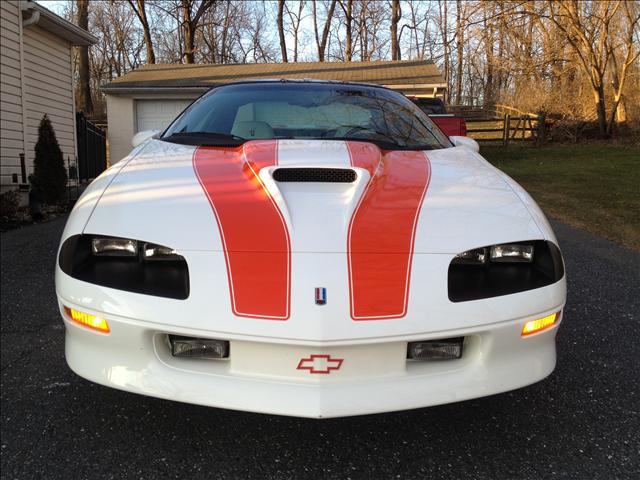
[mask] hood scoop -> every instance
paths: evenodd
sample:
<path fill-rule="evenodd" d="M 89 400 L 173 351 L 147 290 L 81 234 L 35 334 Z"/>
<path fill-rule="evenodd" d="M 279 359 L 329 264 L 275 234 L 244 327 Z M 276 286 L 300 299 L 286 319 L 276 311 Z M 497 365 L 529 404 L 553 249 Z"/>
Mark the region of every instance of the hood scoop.
<path fill-rule="evenodd" d="M 357 176 L 355 171 L 351 169 L 329 168 L 278 168 L 272 171 L 272 178 L 277 182 L 305 182 L 328 183 L 355 183 Z"/>

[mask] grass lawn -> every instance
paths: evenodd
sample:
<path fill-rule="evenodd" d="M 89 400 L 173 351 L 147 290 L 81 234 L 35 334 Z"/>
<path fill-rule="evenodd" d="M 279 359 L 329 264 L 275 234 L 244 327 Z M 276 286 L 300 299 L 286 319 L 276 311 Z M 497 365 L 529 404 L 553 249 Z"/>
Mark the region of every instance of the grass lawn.
<path fill-rule="evenodd" d="M 585 229 L 640 251 L 640 148 L 636 146 L 601 143 L 588 143 L 575 145 L 550 145 L 539 147 L 514 145 L 509 147 L 481 146 L 481 152 L 486 159 L 520 183 L 534 198 L 548 215 L 575 226 Z"/>

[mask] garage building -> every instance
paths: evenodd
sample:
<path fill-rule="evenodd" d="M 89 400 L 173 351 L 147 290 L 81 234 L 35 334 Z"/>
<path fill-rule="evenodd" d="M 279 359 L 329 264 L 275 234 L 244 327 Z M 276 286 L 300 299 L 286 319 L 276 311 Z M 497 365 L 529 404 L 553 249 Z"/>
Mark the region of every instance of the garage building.
<path fill-rule="evenodd" d="M 430 61 L 374 61 L 370 62 L 324 62 L 223 65 L 163 64 L 147 65 L 118 78 L 103 87 L 107 100 L 108 132 L 111 162 L 115 161 L 127 155 L 131 148 L 131 137 L 139 131 L 164 129 L 172 119 L 197 97 L 212 87 L 232 82 L 251 79 L 304 78 L 380 84 L 400 91 L 408 95 L 431 97 L 444 95 L 446 84 L 436 65 Z"/>

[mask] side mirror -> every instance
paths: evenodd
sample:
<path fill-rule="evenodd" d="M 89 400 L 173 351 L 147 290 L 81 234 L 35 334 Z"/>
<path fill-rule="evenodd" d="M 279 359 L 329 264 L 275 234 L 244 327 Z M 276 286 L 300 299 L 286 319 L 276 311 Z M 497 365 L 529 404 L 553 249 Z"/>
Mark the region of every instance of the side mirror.
<path fill-rule="evenodd" d="M 160 132 L 156 130 L 145 130 L 147 131 L 142 131 L 135 134 L 132 139 L 132 145 L 134 148 L 138 146 L 144 142 L 152 138 L 158 138 Z"/>
<path fill-rule="evenodd" d="M 465 147 L 475 152 L 479 152 L 479 146 L 478 142 L 473 139 L 469 137 L 463 136 L 451 136 L 450 139 L 454 146 L 459 147 Z"/>

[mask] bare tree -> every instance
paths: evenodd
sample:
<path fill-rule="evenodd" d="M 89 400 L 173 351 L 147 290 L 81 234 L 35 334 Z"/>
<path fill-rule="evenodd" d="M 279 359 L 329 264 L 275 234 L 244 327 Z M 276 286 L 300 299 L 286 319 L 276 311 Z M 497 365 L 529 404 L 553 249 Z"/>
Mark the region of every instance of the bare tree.
<path fill-rule="evenodd" d="M 402 15 L 400 4 L 400 0 L 392 0 L 391 13 L 391 25 L 390 29 L 391 37 L 391 42 L 392 60 L 401 60 L 401 52 L 399 42 L 398 25 Z"/>
<path fill-rule="evenodd" d="M 450 94 L 450 53 L 448 29 L 448 4 L 447 0 L 438 0 L 439 10 L 439 28 L 442 39 L 442 49 L 443 67 L 444 79 L 448 87 L 446 90 L 445 95 L 449 100 Z"/>
<path fill-rule="evenodd" d="M 181 0 L 181 7 L 182 21 L 181 25 L 184 45 L 184 53 L 185 63 L 190 64 L 195 63 L 195 54 L 196 50 L 195 43 L 196 33 L 200 25 L 201 18 L 214 3 L 214 0 L 201 0 L 198 2 L 195 0 Z"/>
<path fill-rule="evenodd" d="M 485 108 L 489 107 L 495 102 L 494 79 L 494 48 L 495 44 L 494 31 L 494 22 L 490 20 L 491 16 L 495 13 L 495 3 L 485 5 L 483 12 L 482 35 L 482 40 L 484 45 L 485 57 L 484 87 L 483 102 Z"/>
<path fill-rule="evenodd" d="M 265 22 L 265 15 L 262 15 L 258 12 L 254 12 L 253 19 L 253 23 L 249 30 L 251 37 L 251 42 L 254 62 L 272 62 L 276 61 L 277 55 L 277 47 L 264 38 L 266 29 Z"/>
<path fill-rule="evenodd" d="M 342 9 L 344 14 L 345 30 L 345 50 L 344 55 L 345 61 L 349 62 L 352 61 L 353 53 L 353 38 L 352 34 L 353 20 L 353 0 L 340 0 L 340 5 Z"/>
<path fill-rule="evenodd" d="M 456 81 L 455 98 L 458 105 L 462 105 L 462 84 L 463 78 L 464 38 L 464 13 L 461 0 L 456 0 Z"/>
<path fill-rule="evenodd" d="M 314 29 L 316 43 L 318 54 L 318 59 L 321 63 L 325 61 L 325 53 L 332 20 L 336 6 L 337 0 L 331 0 L 330 6 L 328 8 L 322 31 L 322 35 L 320 38 L 318 27 L 317 2 L 316 0 L 312 0 L 312 6 Z"/>
<path fill-rule="evenodd" d="M 145 0 L 128 0 L 128 2 L 138 18 L 143 29 L 144 38 L 146 49 L 146 59 L 147 63 L 154 64 L 156 63 L 154 50 L 149 23 L 146 12 L 145 4 Z"/>
<path fill-rule="evenodd" d="M 78 94 L 77 99 L 78 101 L 77 108 L 89 115 L 93 113 L 93 106 L 91 94 L 90 80 L 89 51 L 89 46 L 81 46 L 79 49 L 79 58 L 78 67 L 79 71 Z M 89 0 L 77 0 L 77 18 L 78 26 L 88 31 L 88 12 Z"/>
<path fill-rule="evenodd" d="M 277 24 L 282 60 L 285 64 L 288 62 L 286 42 L 285 36 L 284 25 L 284 10 L 285 0 L 278 0 Z"/>
<path fill-rule="evenodd" d="M 375 0 L 362 0 L 354 4 L 353 16 L 356 35 L 353 41 L 353 48 L 354 52 L 359 50 L 359 61 L 369 61 L 373 59 L 382 59 L 386 57 L 386 47 L 391 38 L 388 34 L 387 23 L 389 17 L 388 4 Z"/>
<path fill-rule="evenodd" d="M 583 72 L 589 80 L 596 110 L 600 135 L 602 137 L 610 135 L 616 116 L 629 66 L 637 59 L 639 54 L 635 44 L 635 37 L 640 19 L 637 3 L 619 0 L 606 2 L 580 2 L 573 0 L 562 2 L 548 1 L 548 12 L 541 13 L 529 8 L 528 13 L 551 20 L 563 34 L 565 39 L 576 54 Z M 618 64 L 612 58 L 614 47 L 625 49 L 624 60 L 617 65 L 616 74 L 618 86 L 614 95 L 614 106 L 610 118 L 607 118 L 606 97 L 606 84 L 607 74 L 612 64 Z M 615 16 L 621 8 L 624 12 L 627 22 L 627 29 L 620 44 L 614 45 L 615 37 L 611 34 Z"/>
<path fill-rule="evenodd" d="M 293 62 L 298 62 L 299 32 L 301 21 L 306 17 L 302 15 L 306 4 L 306 0 L 299 0 L 297 6 L 297 11 L 293 10 L 293 11 L 289 8 L 289 4 L 287 4 L 283 1 L 285 4 L 285 9 L 289 18 L 290 22 L 290 31 L 293 37 L 294 50 L 293 53 L 294 53 Z"/>
<path fill-rule="evenodd" d="M 99 116 L 105 111 L 100 85 L 145 63 L 228 63 L 298 61 L 306 54 L 305 39 L 312 40 L 318 60 L 362 61 L 404 58 L 434 60 L 445 78 L 451 102 L 490 106 L 504 102 L 524 111 L 544 110 L 559 118 L 585 123 L 595 119 L 604 136 L 614 133 L 617 124 L 626 120 L 631 126 L 640 119 L 640 27 L 640 3 L 636 1 L 612 0 L 607 2 L 592 0 L 513 0 L 509 1 L 459 0 L 338 0 L 295 1 L 196 0 L 76 0 L 64 4 L 66 18 L 84 24 L 100 41 L 88 50 L 73 49 L 74 74 L 78 82 L 76 97 L 78 108 Z"/>
<path fill-rule="evenodd" d="M 612 50 L 611 54 L 613 73 L 613 104 L 607 126 L 607 134 L 611 134 L 615 121 L 622 122 L 626 121 L 626 110 L 623 96 L 625 84 L 630 75 L 631 68 L 640 56 L 640 49 L 637 48 L 640 43 L 640 39 L 637 38 L 640 34 L 637 27 L 640 21 L 640 9 L 638 3 L 625 2 L 623 6 L 626 27 L 622 27 L 621 40 L 618 44 L 612 44 Z"/>

